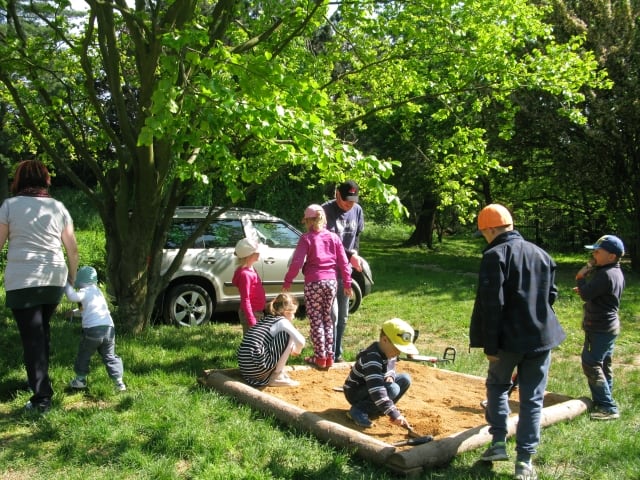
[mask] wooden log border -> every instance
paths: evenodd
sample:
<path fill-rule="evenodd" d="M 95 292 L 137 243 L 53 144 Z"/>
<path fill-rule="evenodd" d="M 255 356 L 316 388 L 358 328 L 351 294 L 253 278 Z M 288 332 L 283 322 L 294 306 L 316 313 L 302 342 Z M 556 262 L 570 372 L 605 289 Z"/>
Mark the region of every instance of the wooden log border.
<path fill-rule="evenodd" d="M 249 405 L 258 410 L 273 415 L 282 422 L 310 432 L 318 438 L 338 447 L 353 451 L 365 460 L 384 466 L 396 472 L 411 475 L 418 473 L 425 469 L 448 463 L 457 454 L 486 446 L 491 440 L 488 425 L 483 425 L 465 430 L 429 443 L 408 448 L 398 449 L 392 445 L 357 431 L 327 420 L 316 414 L 302 409 L 232 378 L 228 374 L 238 374 L 238 369 L 206 370 L 198 382 Z M 592 400 L 584 398 L 572 399 L 543 408 L 540 426 L 545 427 L 559 422 L 569 420 L 589 410 Z M 508 436 L 514 436 L 519 416 L 510 416 L 508 423 Z M 448 374 L 483 380 L 482 378 L 441 369 Z M 295 370 L 307 369 L 296 365 Z"/>

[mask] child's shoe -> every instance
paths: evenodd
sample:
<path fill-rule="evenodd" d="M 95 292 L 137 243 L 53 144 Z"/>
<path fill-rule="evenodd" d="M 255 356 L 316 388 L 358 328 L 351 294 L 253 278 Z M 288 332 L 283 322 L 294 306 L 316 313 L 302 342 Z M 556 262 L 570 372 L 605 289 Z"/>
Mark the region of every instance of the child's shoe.
<path fill-rule="evenodd" d="M 597 408 L 590 413 L 590 420 L 600 420 L 605 421 L 618 419 L 620 416 L 618 412 L 614 412 L 602 410 L 602 409 Z"/>
<path fill-rule="evenodd" d="M 357 425 L 364 428 L 369 428 L 374 424 L 370 420 L 368 414 L 354 406 L 352 406 L 346 415 L 350 419 Z"/>
<path fill-rule="evenodd" d="M 70 387 L 76 389 L 84 389 L 87 387 L 87 383 L 86 378 L 79 377 L 77 376 L 69 383 Z"/>
<path fill-rule="evenodd" d="M 495 442 L 483 453 L 481 457 L 481 461 L 487 462 L 492 461 L 505 461 L 509 459 L 508 455 L 506 451 L 506 442 Z"/>
<path fill-rule="evenodd" d="M 321 369 L 325 369 L 327 367 L 326 362 L 326 358 L 320 357 L 318 357 L 314 355 L 314 356 L 305 357 L 304 361 L 306 363 Z"/>
<path fill-rule="evenodd" d="M 284 372 L 280 372 L 279 374 L 274 375 L 272 379 L 271 378 L 267 386 L 278 387 L 296 387 L 300 383 L 292 379 Z"/>
<path fill-rule="evenodd" d="M 515 465 L 515 477 L 514 475 L 515 480 L 537 480 L 537 474 L 533 466 L 529 461 L 529 463 L 521 461 L 517 461 Z"/>
<path fill-rule="evenodd" d="M 125 391 L 127 390 L 126 386 L 122 380 L 123 379 L 117 379 L 115 382 L 116 389 L 121 392 Z"/>

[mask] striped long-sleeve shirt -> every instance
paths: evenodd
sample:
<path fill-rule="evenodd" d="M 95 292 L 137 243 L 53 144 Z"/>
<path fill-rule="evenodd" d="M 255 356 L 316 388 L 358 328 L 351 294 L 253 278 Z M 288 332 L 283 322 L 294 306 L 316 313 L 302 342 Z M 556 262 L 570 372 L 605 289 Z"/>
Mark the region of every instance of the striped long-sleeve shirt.
<path fill-rule="evenodd" d="M 300 353 L 305 343 L 305 339 L 285 317 L 268 315 L 249 330 L 245 334 L 238 350 L 237 355 L 240 371 L 244 380 L 250 385 L 259 387 L 267 385 L 272 374 L 290 339 L 294 339 L 294 353 Z"/>
<path fill-rule="evenodd" d="M 387 359 L 381 350 L 378 342 L 374 342 L 368 347 L 359 353 L 347 379 L 343 387 L 345 395 L 349 395 L 350 391 L 366 388 L 370 398 L 374 403 L 381 414 L 387 415 L 393 419 L 399 418 L 401 414 L 396 407 L 393 401 L 389 398 L 385 384 L 385 379 L 390 378 L 395 380 L 396 374 L 395 369 L 396 361 L 396 357 Z"/>

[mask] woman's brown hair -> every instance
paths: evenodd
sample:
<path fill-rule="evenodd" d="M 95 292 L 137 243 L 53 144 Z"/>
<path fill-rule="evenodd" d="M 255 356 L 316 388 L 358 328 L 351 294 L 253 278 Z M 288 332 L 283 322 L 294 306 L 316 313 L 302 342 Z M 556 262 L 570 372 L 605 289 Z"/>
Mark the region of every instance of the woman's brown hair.
<path fill-rule="evenodd" d="M 51 182 L 49 171 L 43 163 L 37 160 L 24 160 L 18 164 L 11 187 L 11 192 L 14 196 L 26 189 L 49 189 Z"/>

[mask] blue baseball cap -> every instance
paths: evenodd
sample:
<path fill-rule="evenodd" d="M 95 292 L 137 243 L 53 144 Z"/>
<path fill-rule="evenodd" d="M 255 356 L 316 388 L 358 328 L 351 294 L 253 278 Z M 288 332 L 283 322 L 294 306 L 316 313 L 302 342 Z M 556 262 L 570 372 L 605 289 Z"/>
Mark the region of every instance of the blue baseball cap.
<path fill-rule="evenodd" d="M 612 235 L 604 235 L 597 240 L 593 245 L 585 245 L 585 248 L 590 250 L 603 249 L 620 257 L 624 255 L 624 246 L 622 240 L 616 236 Z"/>

